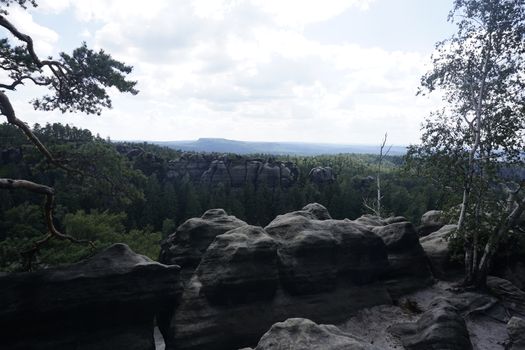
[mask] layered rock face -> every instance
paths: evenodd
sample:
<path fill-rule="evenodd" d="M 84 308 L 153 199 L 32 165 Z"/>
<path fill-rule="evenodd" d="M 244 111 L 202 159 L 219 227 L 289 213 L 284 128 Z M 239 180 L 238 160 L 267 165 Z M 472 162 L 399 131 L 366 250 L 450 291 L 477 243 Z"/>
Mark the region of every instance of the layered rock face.
<path fill-rule="evenodd" d="M 285 188 L 291 186 L 298 180 L 299 174 L 299 170 L 294 163 L 277 161 L 271 158 L 266 160 L 258 159 L 250 159 L 239 156 L 229 157 L 225 156 L 219 157 L 211 155 L 195 154 L 186 154 L 179 159 L 169 161 L 167 176 L 171 178 L 181 178 L 187 174 L 192 181 L 211 185 L 220 183 L 234 187 L 241 187 L 247 184 L 258 185 L 265 185 L 269 187 L 281 187 Z"/>
<path fill-rule="evenodd" d="M 309 350 L 313 349 L 334 350 L 344 350 L 348 349 L 357 350 L 378 350 L 380 349 L 361 340 L 350 334 L 344 332 L 335 326 L 331 325 L 319 325 L 307 319 L 301 318 L 292 318 L 282 322 L 276 323 L 262 337 L 254 350 Z M 249 348 L 242 350 L 253 350 Z"/>
<path fill-rule="evenodd" d="M 203 214 L 200 218 L 190 218 L 177 228 L 176 232 L 170 235 L 166 240 L 161 243 L 161 249 L 159 262 L 170 265 L 174 264 L 182 267 L 181 275 L 185 281 L 189 279 L 200 262 L 203 254 L 217 236 L 231 230 L 248 224 L 247 223 L 233 216 L 229 216 L 223 209 L 210 209 Z"/>
<path fill-rule="evenodd" d="M 414 285 L 407 286 L 403 279 L 411 277 L 426 282 L 430 276 L 413 227 L 401 218 L 381 222 L 381 226 L 369 227 L 358 221 L 333 220 L 324 206 L 313 203 L 298 211 L 281 215 L 264 228 L 248 225 L 217 209 L 199 219 L 192 219 L 179 227 L 176 233 L 163 244 L 163 262 L 176 262 L 194 272 L 187 281 L 183 295 L 170 324 L 161 325 L 168 349 L 231 349 L 255 345 L 261 336 L 276 322 L 295 317 L 308 318 L 315 322 L 330 323 L 340 322 L 359 309 L 375 305 L 392 303 L 392 297 L 397 297 L 401 290 L 410 290 Z M 201 256 L 196 270 L 191 266 Z M 223 218 L 219 221 L 209 220 L 210 216 Z M 396 282 L 403 286 L 396 289 Z M 227 230 L 228 225 L 236 226 Z M 203 251 L 206 241 L 208 245 Z"/>
<path fill-rule="evenodd" d="M 507 329 L 509 334 L 510 342 L 510 349 L 515 350 L 521 349 L 525 349 L 525 319 L 517 317 L 512 317 L 509 321 L 507 325 Z"/>
<path fill-rule="evenodd" d="M 35 272 L 11 274 L 0 276 L 0 327 L 2 331 L 1 347 L 7 349 L 119 349 L 154 350 L 153 329 L 154 313 L 167 305 L 172 305 L 182 291 L 179 281 L 179 267 L 162 265 L 143 256 L 136 254 L 123 244 L 115 244 L 104 251 L 84 261 L 67 267 L 48 269 Z"/>
<path fill-rule="evenodd" d="M 356 221 L 366 222 L 368 227 L 383 240 L 386 246 L 387 250 L 389 265 L 385 282 L 392 297 L 396 299 L 402 295 L 422 287 L 433 283 L 433 277 L 424 251 L 419 242 L 418 234 L 412 224 L 402 217 L 395 217 L 382 220 L 378 218 L 370 217 L 364 217 Z"/>
<path fill-rule="evenodd" d="M 443 211 L 439 210 L 430 210 L 423 214 L 420 225 L 418 228 L 418 232 L 420 237 L 426 236 L 438 230 L 443 227 L 446 223 L 443 213 Z"/>
<path fill-rule="evenodd" d="M 421 317 L 414 323 L 404 323 L 395 325 L 390 328 L 390 332 L 400 338 L 406 350 L 425 350 L 432 349 L 455 350 L 467 350 L 472 349 L 472 346 L 467 328 L 464 320 L 455 307 L 445 300 L 441 299 L 436 299 L 432 304 L 430 309 L 421 315 Z"/>
<path fill-rule="evenodd" d="M 435 276 L 441 279 L 447 279 L 447 274 L 453 266 L 450 260 L 449 240 L 448 239 L 449 235 L 455 231 L 457 227 L 456 225 L 445 225 L 440 229 L 420 239 L 420 243 L 424 250 L 428 258 Z"/>
<path fill-rule="evenodd" d="M 332 183 L 336 180 L 336 176 L 334 170 L 330 167 L 323 167 L 319 166 L 310 170 L 308 176 L 311 182 L 320 185 L 328 184 Z"/>

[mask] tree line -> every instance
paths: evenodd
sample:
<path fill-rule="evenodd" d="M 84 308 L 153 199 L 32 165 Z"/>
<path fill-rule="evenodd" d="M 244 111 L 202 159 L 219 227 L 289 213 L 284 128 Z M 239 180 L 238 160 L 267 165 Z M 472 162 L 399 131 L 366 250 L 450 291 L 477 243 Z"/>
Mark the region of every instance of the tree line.
<path fill-rule="evenodd" d="M 56 189 L 55 225 L 65 233 L 94 242 L 97 250 L 114 242 L 125 242 L 141 253 L 157 258 L 160 240 L 175 231 L 176 227 L 189 218 L 199 216 L 209 208 L 221 208 L 251 224 L 265 226 L 278 215 L 301 208 L 308 203 L 317 202 L 327 207 L 333 217 L 339 219 L 347 218 L 354 219 L 369 211 L 364 205 L 367 198 L 374 198 L 376 191 L 374 178 L 377 170 L 377 155 L 347 154 L 304 157 L 284 156 L 277 159 L 292 162 L 299 168 L 300 175 L 297 182 L 288 187 L 247 184 L 239 189 L 220 183 L 211 186 L 184 176 L 174 178 L 166 176 L 169 160 L 181 158 L 182 152 L 146 143 L 127 145 L 144 150 L 133 158 L 117 152 L 118 144 L 93 134 L 87 130 L 60 124 L 34 125 L 32 130 L 54 155 L 69 166 L 82 172 L 84 176 L 72 176 L 49 165 L 15 126 L 5 123 L 0 125 L 0 149 L 2 153 L 0 164 L 0 177 L 21 178 L 49 185 Z M 2 269 L 24 269 L 19 255 L 45 232 L 41 197 L 30 192 L 0 191 L 0 265 Z M 402 157 L 389 156 L 383 159 L 382 188 L 382 205 L 388 214 L 403 215 L 416 223 L 426 210 L 443 206 L 444 190 L 412 171 L 406 171 Z M 91 254 L 93 250 L 90 246 L 76 245 L 63 249 L 67 242 L 57 241 L 42 247 L 37 262 L 44 266 L 74 261 Z M 308 179 L 309 170 L 317 166 L 331 166 L 337 176 L 334 182 L 318 185 Z"/>

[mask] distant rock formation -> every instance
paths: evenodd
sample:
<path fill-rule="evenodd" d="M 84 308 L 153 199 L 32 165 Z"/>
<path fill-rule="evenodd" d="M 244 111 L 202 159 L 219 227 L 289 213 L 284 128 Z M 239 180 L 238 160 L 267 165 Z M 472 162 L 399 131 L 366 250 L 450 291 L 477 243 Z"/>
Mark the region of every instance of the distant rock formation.
<path fill-rule="evenodd" d="M 311 182 L 312 182 L 318 185 L 330 184 L 336 181 L 336 177 L 334 170 L 331 167 L 327 166 L 327 167 L 318 166 L 310 170 L 308 176 Z"/>
<path fill-rule="evenodd" d="M 187 174 L 192 181 L 210 185 L 221 183 L 235 188 L 242 187 L 247 184 L 258 185 L 265 185 L 272 188 L 277 187 L 287 188 L 294 184 L 299 178 L 299 171 L 295 164 L 291 162 L 287 162 L 277 161 L 272 158 L 266 160 L 258 159 L 251 159 L 239 156 L 223 156 L 219 157 L 211 155 L 197 154 L 183 154 L 179 159 L 168 161 L 167 178 L 181 178 Z"/>
<path fill-rule="evenodd" d="M 324 323 L 340 322 L 357 310 L 379 304 L 389 304 L 402 293 L 416 289 L 431 281 L 431 276 L 414 228 L 402 217 L 385 220 L 370 217 L 359 220 L 333 220 L 324 206 L 314 203 L 306 206 L 301 210 L 278 216 L 265 228 L 250 226 L 218 209 L 206 212 L 201 218 L 191 219 L 183 224 L 162 244 L 161 261 L 165 263 L 175 262 L 182 266 L 185 283 L 185 290 L 169 324 L 160 324 L 168 349 L 189 349 L 212 350 L 233 349 L 254 344 L 276 321 L 296 317 L 301 317 Z"/>
<path fill-rule="evenodd" d="M 21 349 L 58 350 L 62 349 L 103 350 L 117 349 L 148 350 L 154 349 L 153 324 L 155 313 L 168 305 L 172 305 L 182 291 L 179 281 L 179 267 L 162 265 L 132 251 L 126 245 L 115 244 L 91 258 L 70 266 L 42 270 L 35 272 L 6 274 L 0 277 L 0 327 L 2 331 L 1 348 L 6 349 Z"/>

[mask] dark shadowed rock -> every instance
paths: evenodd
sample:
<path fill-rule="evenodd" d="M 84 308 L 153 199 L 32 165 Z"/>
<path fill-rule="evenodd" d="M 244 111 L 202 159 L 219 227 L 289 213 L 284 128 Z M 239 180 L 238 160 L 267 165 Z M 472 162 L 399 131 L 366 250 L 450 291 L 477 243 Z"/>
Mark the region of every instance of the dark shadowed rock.
<path fill-rule="evenodd" d="M 509 349 L 513 350 L 521 350 L 525 349 L 525 319 L 517 317 L 512 317 L 507 324 L 507 329 L 509 336 L 511 348 Z"/>
<path fill-rule="evenodd" d="M 454 267 L 450 260 L 450 254 L 448 237 L 456 230 L 457 226 L 455 225 L 445 225 L 439 230 L 424 237 L 420 238 L 420 242 L 430 262 L 434 275 L 440 279 L 446 279 L 449 272 Z"/>
<path fill-rule="evenodd" d="M 231 230 L 248 224 L 243 221 L 233 216 L 229 216 L 223 209 L 210 209 L 203 214 L 200 218 L 191 218 L 179 226 L 175 233 L 171 234 L 161 245 L 161 249 L 159 261 L 165 264 L 173 264 L 180 265 L 182 269 L 182 279 L 186 281 L 200 262 L 202 255 L 217 236 Z"/>
<path fill-rule="evenodd" d="M 514 285 L 510 282 L 504 279 L 498 277 L 492 276 L 488 276 L 487 281 L 487 286 L 491 294 L 497 297 L 511 314 L 512 315 L 516 315 L 521 317 L 525 317 L 525 292 Z"/>
<path fill-rule="evenodd" d="M 265 229 L 249 226 L 243 226 L 218 236 L 205 253 L 198 268 L 187 284 L 180 303 L 171 322 L 167 349 L 229 350 L 254 345 L 273 324 L 281 320 L 294 317 L 302 317 L 323 323 L 333 323 L 342 322 L 353 312 L 369 306 L 392 303 L 392 299 L 380 279 L 388 267 L 386 247 L 381 238 L 365 227 L 348 220 L 332 220 L 326 209 L 318 204 L 311 204 L 298 211 L 279 216 Z"/>
<path fill-rule="evenodd" d="M 401 216 L 392 216 L 385 219 L 384 218 L 384 223 L 387 225 L 395 223 L 403 222 L 407 222 L 408 221 L 405 217 Z"/>
<path fill-rule="evenodd" d="M 134 253 L 125 244 L 115 244 L 102 252 L 86 260 L 70 266 L 25 273 L 8 274 L 0 277 L 0 326 L 2 330 L 2 349 L 123 349 L 154 350 L 153 321 L 155 312 L 167 305 L 173 305 L 181 291 L 178 266 L 166 266 Z"/>
<path fill-rule="evenodd" d="M 401 339 L 404 347 L 408 350 L 426 350 L 430 349 L 449 350 L 468 350 L 473 348 L 470 340 L 468 331 L 464 320 L 459 313 L 457 309 L 445 300 L 438 299 L 431 303 L 429 310 L 423 313 L 417 322 L 397 324 L 390 327 L 389 331 L 393 334 Z"/>
<path fill-rule="evenodd" d="M 278 285 L 277 252 L 277 244 L 261 227 L 246 225 L 217 236 L 212 244 L 208 247 L 196 272 L 202 285 L 202 291 L 213 304 L 231 305 L 229 304 L 252 302 L 259 300 L 273 298 Z"/>
<path fill-rule="evenodd" d="M 446 224 L 446 221 L 443 215 L 443 211 L 439 210 L 430 210 L 423 214 L 420 225 L 418 228 L 419 237 L 423 237 L 438 230 Z"/>
<path fill-rule="evenodd" d="M 432 274 L 428 264 L 427 258 L 419 242 L 418 236 L 413 225 L 409 222 L 403 221 L 379 226 L 371 227 L 372 232 L 381 237 L 386 246 L 390 266 L 387 273 L 385 282 L 392 296 L 396 298 L 402 295 L 432 283 Z"/>
<path fill-rule="evenodd" d="M 375 280 L 384 273 L 388 265 L 385 246 L 381 239 L 364 227 L 349 220 L 337 220 L 325 219 L 330 217 L 325 208 L 318 204 L 311 204 L 298 211 L 279 216 L 264 229 L 280 243 L 278 251 L 281 281 L 285 289 L 292 294 L 309 294 L 332 290 L 336 287 L 338 277 L 343 276 L 356 284 L 369 283 Z"/>
<path fill-rule="evenodd" d="M 312 168 L 309 173 L 308 176 L 311 182 L 312 182 L 318 185 L 321 185 L 333 183 L 336 179 L 335 173 L 331 167 L 325 167 L 317 166 L 319 167 Z"/>
<path fill-rule="evenodd" d="M 383 219 L 377 216 L 368 214 L 366 214 L 353 221 L 355 222 L 362 225 L 369 227 L 369 228 L 377 226 L 383 226 L 387 224 Z"/>
<path fill-rule="evenodd" d="M 255 350 L 310 350 L 314 349 L 333 350 L 378 350 L 380 349 L 350 334 L 344 332 L 335 326 L 331 325 L 319 325 L 310 320 L 302 318 L 291 318 L 283 322 L 279 322 L 273 325 L 261 338 Z"/>

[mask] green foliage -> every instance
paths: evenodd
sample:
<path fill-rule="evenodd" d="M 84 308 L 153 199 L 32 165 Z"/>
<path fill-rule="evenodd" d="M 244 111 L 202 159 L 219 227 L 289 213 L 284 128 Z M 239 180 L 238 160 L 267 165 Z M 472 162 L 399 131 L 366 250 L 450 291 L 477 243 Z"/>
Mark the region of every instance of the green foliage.
<path fill-rule="evenodd" d="M 93 210 L 89 213 L 80 210 L 74 213 L 67 213 L 63 220 L 63 229 L 66 234 L 73 235 L 78 238 L 92 241 L 95 245 L 95 249 L 85 245 L 73 245 L 65 241 L 51 240 L 48 245 L 43 246 L 39 254 L 37 263 L 42 267 L 57 265 L 75 262 L 87 257 L 115 243 L 119 242 L 128 244 L 135 252 L 145 255 L 153 259 L 157 259 L 160 249 L 161 232 L 152 232 L 151 228 L 125 230 L 126 213 L 112 213 Z M 35 240 L 40 239 L 45 231 L 41 220 L 42 210 L 39 206 L 24 204 L 8 210 L 5 214 L 6 221 L 3 226 L 9 233 L 6 239 L 0 241 L 0 269 L 7 270 L 17 270 L 21 268 L 19 261 L 21 252 L 30 248 Z"/>
<path fill-rule="evenodd" d="M 452 37 L 437 44 L 433 59 L 433 67 L 421 80 L 422 92 L 432 92 L 437 89 L 441 91 L 447 104 L 443 109 L 430 115 L 423 127 L 422 145 L 410 147 L 408 162 L 452 192 L 451 198 L 461 205 L 458 215 L 458 236 L 464 246 L 466 274 L 466 282 L 483 286 L 490 266 L 491 260 L 507 232 L 514 226 L 524 203 L 519 197 L 521 185 L 511 182 L 523 179 L 502 176 L 505 168 L 524 165 L 523 152 L 525 148 L 525 83 L 522 78 L 525 67 L 525 7 L 522 1 L 506 0 L 455 0 L 449 19 L 457 25 L 457 31 Z"/>
<path fill-rule="evenodd" d="M 54 186 L 57 193 L 57 206 L 55 210 L 55 225 L 63 231 L 76 237 L 94 240 L 98 250 L 114 242 L 124 242 L 153 258 L 157 258 L 160 239 L 174 233 L 177 226 L 189 218 L 199 216 L 207 209 L 219 207 L 251 224 L 265 226 L 279 214 L 299 209 L 311 202 L 318 202 L 326 206 L 334 218 L 356 218 L 364 213 L 363 198 L 374 196 L 375 186 L 368 176 L 375 174 L 377 157 L 373 155 L 344 155 L 309 157 L 287 157 L 282 160 L 295 162 L 301 174 L 297 182 L 288 188 L 273 187 L 248 183 L 244 187 L 234 188 L 222 184 L 211 186 L 191 181 L 188 176 L 181 178 L 168 177 L 167 161 L 181 157 L 179 152 L 146 143 L 134 144 L 115 144 L 93 136 L 89 131 L 59 124 L 35 125 L 33 131 L 58 156 L 85 173 L 84 177 L 67 176 L 62 172 L 50 168 L 24 137 L 20 136 L 17 129 L 8 124 L 0 124 L 0 150 L 13 149 L 22 151 L 22 160 L 15 163 L 0 163 L 0 175 L 8 177 L 20 177 Z M 18 269 L 19 253 L 47 232 L 42 217 L 42 197 L 24 192 L 12 191 L 0 191 L 0 247 L 2 255 L 0 269 Z M 404 161 L 399 157 L 387 157 L 383 164 L 384 205 L 388 213 L 405 216 L 416 223 L 426 210 L 441 207 L 442 192 L 420 176 L 399 166 Z M 40 267 L 76 261 L 93 253 L 88 247 L 73 245 L 56 241 L 43 248 L 39 258 Z M 320 165 L 334 168 L 337 175 L 335 183 L 318 186 L 308 180 L 309 169 Z M 141 154 L 128 158 L 126 149 L 120 153 L 116 149 L 123 147 L 140 150 Z"/>

